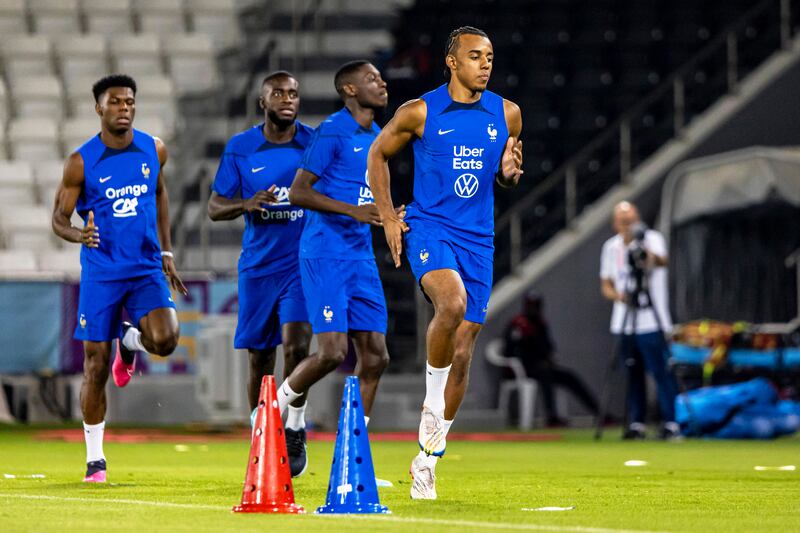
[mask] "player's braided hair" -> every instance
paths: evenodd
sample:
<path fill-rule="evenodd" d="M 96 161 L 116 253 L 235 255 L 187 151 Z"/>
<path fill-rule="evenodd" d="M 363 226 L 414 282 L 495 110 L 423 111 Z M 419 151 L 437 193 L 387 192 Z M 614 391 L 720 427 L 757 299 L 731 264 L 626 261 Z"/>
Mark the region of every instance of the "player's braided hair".
<path fill-rule="evenodd" d="M 488 35 L 483 30 L 470 26 L 463 26 L 453 30 L 449 35 L 445 48 L 445 57 L 455 54 L 459 46 L 459 39 L 461 35 L 476 35 L 484 37 L 488 39 Z M 444 73 L 445 79 L 449 80 L 451 75 L 450 69 L 445 65 Z"/>

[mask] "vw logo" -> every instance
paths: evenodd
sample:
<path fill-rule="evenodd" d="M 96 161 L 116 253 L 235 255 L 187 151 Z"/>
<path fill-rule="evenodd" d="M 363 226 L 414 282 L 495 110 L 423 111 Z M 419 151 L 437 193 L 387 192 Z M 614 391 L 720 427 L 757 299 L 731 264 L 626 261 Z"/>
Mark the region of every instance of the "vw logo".
<path fill-rule="evenodd" d="M 479 183 L 477 177 L 472 174 L 466 173 L 459 176 L 454 183 L 454 190 L 457 195 L 462 198 L 470 198 L 476 194 Z"/>

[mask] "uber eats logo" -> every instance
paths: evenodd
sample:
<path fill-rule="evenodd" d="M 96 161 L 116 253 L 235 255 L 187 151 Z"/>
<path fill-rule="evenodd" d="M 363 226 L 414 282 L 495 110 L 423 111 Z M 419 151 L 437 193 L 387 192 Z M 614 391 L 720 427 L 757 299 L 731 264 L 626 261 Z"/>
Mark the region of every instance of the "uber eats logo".
<path fill-rule="evenodd" d="M 474 174 L 466 173 L 459 176 L 454 183 L 454 190 L 457 196 L 464 198 L 471 198 L 476 194 L 479 184 L 477 177 Z"/>

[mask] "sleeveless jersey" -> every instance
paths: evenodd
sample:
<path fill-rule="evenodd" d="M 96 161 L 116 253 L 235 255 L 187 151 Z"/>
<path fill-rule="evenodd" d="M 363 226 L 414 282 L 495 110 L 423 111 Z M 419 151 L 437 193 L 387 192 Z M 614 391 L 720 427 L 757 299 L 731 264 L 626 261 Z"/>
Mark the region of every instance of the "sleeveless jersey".
<path fill-rule="evenodd" d="M 446 84 L 422 96 L 427 106 L 427 115 L 422 137 L 414 141 L 414 201 L 408 206 L 406 221 L 420 220 L 453 242 L 483 256 L 492 256 L 494 247 L 494 183 L 508 136 L 502 97 L 486 90 L 478 101 L 470 104 L 455 102 L 451 99 Z"/>
<path fill-rule="evenodd" d="M 245 229 L 242 242 L 242 250 L 238 264 L 239 276 L 258 277 L 297 268 L 299 242 L 304 223 L 305 213 L 302 208 L 290 205 L 288 193 L 301 159 L 314 131 L 311 127 L 297 121 L 294 138 L 288 143 L 274 144 L 264 139 L 262 123 L 232 137 L 226 146 L 212 188 L 221 196 L 233 199 L 239 192 L 242 198 L 250 198 L 261 190 L 266 190 L 273 185 L 277 186 L 275 193 L 278 201 L 274 204 L 266 204 L 266 212 L 244 213 Z"/>
<path fill-rule="evenodd" d="M 133 140 L 129 146 L 123 149 L 114 149 L 106 146 L 97 135 L 78 148 L 84 164 L 84 186 L 76 206 L 78 214 L 86 223 L 89 211 L 93 211 L 95 224 L 99 229 L 100 244 L 98 248 L 81 247 L 82 279 L 90 279 L 94 281 L 107 281 L 139 277 L 160 272 L 162 267 L 157 228 L 156 192 L 160 168 L 154 137 L 134 129 Z"/>

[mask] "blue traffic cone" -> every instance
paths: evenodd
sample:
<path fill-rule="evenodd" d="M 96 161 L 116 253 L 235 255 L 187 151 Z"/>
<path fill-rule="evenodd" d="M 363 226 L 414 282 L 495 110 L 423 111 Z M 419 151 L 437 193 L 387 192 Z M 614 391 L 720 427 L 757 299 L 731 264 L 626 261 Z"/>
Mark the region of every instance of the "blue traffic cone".
<path fill-rule="evenodd" d="M 390 513 L 387 507 L 380 505 L 371 454 L 357 376 L 350 376 L 346 378 L 332 465 L 325 505 L 317 509 L 316 513 L 335 514 L 360 513 Z"/>

